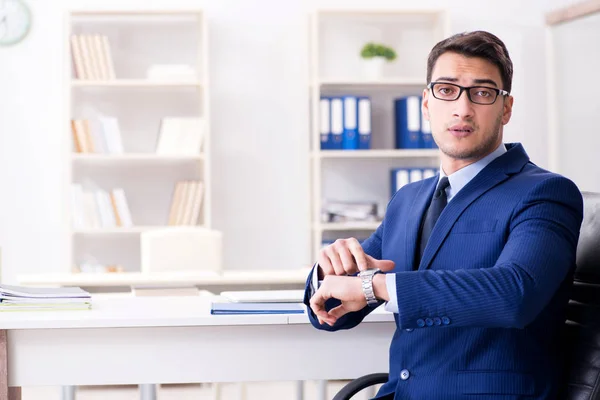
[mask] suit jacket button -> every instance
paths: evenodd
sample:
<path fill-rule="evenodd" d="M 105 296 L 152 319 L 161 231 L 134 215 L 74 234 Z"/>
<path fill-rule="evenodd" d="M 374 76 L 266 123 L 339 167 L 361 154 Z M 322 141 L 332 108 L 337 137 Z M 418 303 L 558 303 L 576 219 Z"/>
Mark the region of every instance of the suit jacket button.
<path fill-rule="evenodd" d="M 411 332 L 415 329 L 412 328 L 408 328 L 404 330 L 407 332 Z"/>
<path fill-rule="evenodd" d="M 400 373 L 400 377 L 402 380 L 406 380 L 409 379 L 410 375 L 410 373 L 407 369 L 403 369 Z"/>
<path fill-rule="evenodd" d="M 433 325 L 433 320 L 430 318 L 426 318 L 425 321 L 426 326 L 428 326 L 429 327 Z"/>
<path fill-rule="evenodd" d="M 442 322 L 444 325 L 448 325 L 450 324 L 450 320 L 447 316 L 443 316 L 442 318 Z"/>
<path fill-rule="evenodd" d="M 425 325 L 425 321 L 422 319 L 418 319 L 417 321 L 417 325 L 420 327 L 424 327 Z"/>
<path fill-rule="evenodd" d="M 442 324 L 442 322 L 440 318 L 438 317 L 434 317 L 433 320 L 434 324 L 438 326 Z"/>

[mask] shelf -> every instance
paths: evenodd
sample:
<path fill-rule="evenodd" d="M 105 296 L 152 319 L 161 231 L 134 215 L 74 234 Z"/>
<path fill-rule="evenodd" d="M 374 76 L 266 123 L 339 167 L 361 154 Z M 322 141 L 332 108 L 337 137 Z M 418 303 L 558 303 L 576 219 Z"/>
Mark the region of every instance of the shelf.
<path fill-rule="evenodd" d="M 354 222 L 332 223 L 324 223 L 316 224 L 313 228 L 317 231 L 342 231 L 365 230 L 376 230 L 382 222 L 380 221 L 370 221 L 366 222 Z"/>
<path fill-rule="evenodd" d="M 397 158 L 437 158 L 439 155 L 439 149 L 374 149 L 372 150 L 325 150 L 312 153 L 313 157 L 324 159 L 329 158 L 380 158 L 384 159 Z"/>
<path fill-rule="evenodd" d="M 99 80 L 79 80 L 75 79 L 71 81 L 72 88 L 90 88 L 94 87 L 105 88 L 139 88 L 182 87 L 198 88 L 203 85 L 197 81 L 161 81 L 155 80 L 155 81 L 144 79 L 120 79 L 107 81 Z"/>
<path fill-rule="evenodd" d="M 74 229 L 73 232 L 74 235 L 98 235 L 107 236 L 112 235 L 135 234 L 139 234 L 149 230 L 170 228 L 191 227 L 191 226 L 158 225 L 157 225 L 155 226 L 136 226 L 130 227 L 100 228 L 94 228 Z M 196 228 L 200 228 L 204 229 L 204 226 L 197 225 Z"/>
<path fill-rule="evenodd" d="M 398 78 L 386 78 L 379 80 L 364 80 L 342 79 L 329 78 L 320 80 L 316 85 L 325 86 L 359 86 L 363 87 L 368 86 L 421 86 L 425 87 L 427 83 L 421 78 L 400 77 Z"/>
<path fill-rule="evenodd" d="M 73 162 L 84 163 L 108 163 L 135 162 L 153 162 L 161 163 L 166 162 L 171 163 L 197 161 L 201 161 L 204 160 L 204 156 L 199 154 L 197 155 L 160 155 L 152 153 L 135 153 L 111 154 L 73 153 L 72 158 Z"/>

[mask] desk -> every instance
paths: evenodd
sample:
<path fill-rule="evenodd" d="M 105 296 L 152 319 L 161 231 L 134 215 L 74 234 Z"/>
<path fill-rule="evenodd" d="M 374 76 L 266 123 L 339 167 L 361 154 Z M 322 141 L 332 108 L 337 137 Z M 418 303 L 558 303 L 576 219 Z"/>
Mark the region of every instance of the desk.
<path fill-rule="evenodd" d="M 216 289 L 243 290 L 239 288 L 280 289 L 303 289 L 309 272 L 310 268 L 279 270 L 229 270 L 218 272 L 207 271 L 185 272 L 144 273 L 136 272 L 110 273 L 44 274 L 19 275 L 17 280 L 20 285 L 29 286 L 57 287 L 74 286 L 86 289 L 93 288 L 102 288 L 105 292 L 107 288 L 129 288 L 135 286 L 157 286 L 161 287 L 178 286 L 196 286 L 202 289 L 212 290 L 216 292 L 222 291 Z"/>
<path fill-rule="evenodd" d="M 369 373 L 388 370 L 388 349 L 395 327 L 392 314 L 378 310 L 367 317 L 363 323 L 351 330 L 330 333 L 313 329 L 305 315 L 210 316 L 210 297 L 116 297 L 93 299 L 93 309 L 88 311 L 24 312 L 0 313 L 0 332 L 6 332 L 8 361 L 4 374 L 0 374 L 0 400 L 8 387 L 38 386 L 176 383 L 351 379 Z M 10 400 L 21 398 L 19 392 L 15 390 Z"/>

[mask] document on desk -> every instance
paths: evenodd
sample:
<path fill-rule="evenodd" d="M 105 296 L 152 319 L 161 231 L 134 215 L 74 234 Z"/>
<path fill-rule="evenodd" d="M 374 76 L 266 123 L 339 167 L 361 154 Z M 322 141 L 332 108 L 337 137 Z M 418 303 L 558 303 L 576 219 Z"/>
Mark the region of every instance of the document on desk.
<path fill-rule="evenodd" d="M 37 311 L 60 310 L 83 310 L 91 308 L 91 297 L 89 293 L 79 288 L 34 288 L 4 285 L 0 285 L 0 311 Z"/>
<path fill-rule="evenodd" d="M 305 312 L 305 307 L 302 303 L 303 295 L 303 291 L 299 290 L 271 290 L 267 291 L 233 291 L 221 292 L 218 300 L 213 301 L 211 305 L 211 314 L 215 315 L 224 314 L 230 315 L 233 314 L 301 314 Z"/>

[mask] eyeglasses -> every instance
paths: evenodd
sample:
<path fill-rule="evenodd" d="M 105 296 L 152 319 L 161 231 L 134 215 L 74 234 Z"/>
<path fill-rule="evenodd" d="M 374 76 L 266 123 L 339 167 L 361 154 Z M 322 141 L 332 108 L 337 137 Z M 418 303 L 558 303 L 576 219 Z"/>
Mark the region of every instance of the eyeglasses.
<path fill-rule="evenodd" d="M 464 90 L 466 90 L 469 99 L 472 103 L 486 105 L 494 104 L 499 95 L 508 96 L 509 92 L 500 89 L 482 86 L 465 87 L 451 83 L 441 82 L 432 82 L 427 85 L 427 89 L 430 89 L 434 97 L 437 99 L 445 101 L 454 101 L 459 98 Z"/>

